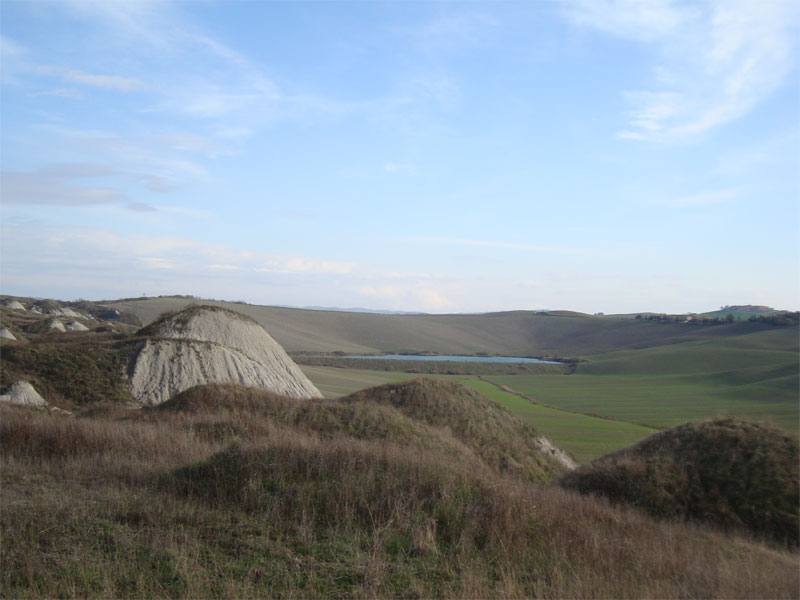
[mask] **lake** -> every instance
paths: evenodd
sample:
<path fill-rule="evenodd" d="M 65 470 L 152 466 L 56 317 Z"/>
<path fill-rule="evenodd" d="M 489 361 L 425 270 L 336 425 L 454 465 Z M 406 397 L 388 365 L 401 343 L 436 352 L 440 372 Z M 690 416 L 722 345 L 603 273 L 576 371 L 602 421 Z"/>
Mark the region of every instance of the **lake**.
<path fill-rule="evenodd" d="M 533 358 L 498 356 L 466 356 L 444 355 L 406 355 L 388 354 L 386 355 L 353 355 L 340 357 L 340 358 L 359 359 L 405 360 L 436 361 L 469 362 L 517 363 L 532 363 L 555 364 L 563 364 L 557 361 L 550 361 Z"/>

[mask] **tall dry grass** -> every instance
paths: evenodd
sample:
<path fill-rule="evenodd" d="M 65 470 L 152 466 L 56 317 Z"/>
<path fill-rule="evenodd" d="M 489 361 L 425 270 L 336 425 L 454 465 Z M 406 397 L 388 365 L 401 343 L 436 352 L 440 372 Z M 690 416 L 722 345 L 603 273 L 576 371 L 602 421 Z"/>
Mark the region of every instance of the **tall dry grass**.
<path fill-rule="evenodd" d="M 8 407 L 0 407 L 0 520 L 2 540 L 0 591 L 3 597 L 343 597 L 639 597 L 798 598 L 797 555 L 693 526 L 656 520 L 639 512 L 556 488 L 534 486 L 517 477 L 491 470 L 473 454 L 454 461 L 453 455 L 428 446 L 372 436 L 362 440 L 344 430 L 334 435 L 326 411 L 313 411 L 309 427 L 301 411 L 215 402 L 131 413 L 97 406 L 78 419 Z M 209 435 L 209 422 L 219 431 L 228 426 L 231 435 Z M 360 427 L 363 431 L 383 431 L 382 426 Z"/>
<path fill-rule="evenodd" d="M 782 543 L 797 546 L 800 541 L 800 449 L 797 438 L 773 426 L 731 418 L 722 418 L 700 423 L 691 423 L 656 434 L 630 447 L 596 460 L 564 476 L 560 485 L 587 494 L 602 495 L 615 502 L 638 506 L 656 516 L 700 521 L 731 529 L 739 529 Z"/>

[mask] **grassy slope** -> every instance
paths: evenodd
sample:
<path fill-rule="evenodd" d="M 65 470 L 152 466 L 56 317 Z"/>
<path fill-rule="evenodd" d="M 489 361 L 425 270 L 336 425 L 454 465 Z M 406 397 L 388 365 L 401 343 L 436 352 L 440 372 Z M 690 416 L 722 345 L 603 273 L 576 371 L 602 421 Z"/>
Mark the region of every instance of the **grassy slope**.
<path fill-rule="evenodd" d="M 580 464 L 634 443 L 655 432 L 655 430 L 637 424 L 605 419 L 563 411 L 535 404 L 519 396 L 499 389 L 488 381 L 468 380 L 464 383 L 502 405 L 515 414 L 533 424 L 559 447 L 571 453 Z"/>
<path fill-rule="evenodd" d="M 797 400 L 798 365 L 797 330 L 789 327 L 730 338 L 685 343 L 646 349 L 599 354 L 588 357 L 588 362 L 580 365 L 575 374 L 564 377 L 534 376 L 493 377 L 489 378 L 544 402 L 567 409 L 587 413 L 596 413 L 636 422 L 672 427 L 688 420 L 709 418 L 722 414 L 772 420 L 787 429 L 796 431 L 800 413 Z"/>
<path fill-rule="evenodd" d="M 326 398 L 337 398 L 365 388 L 390 383 L 410 380 L 419 376 L 415 374 L 384 371 L 374 371 L 303 365 L 299 365 L 304 374 L 310 379 Z"/>
<path fill-rule="evenodd" d="M 342 421 L 327 419 L 338 411 L 312 411 L 313 419 L 300 418 L 289 405 L 264 412 L 252 401 L 205 406 L 195 398 L 186 405 L 132 413 L 113 408 L 77 419 L 0 406 L 0 496 L 1 590 L 3 597 L 552 597 L 621 597 L 792 598 L 798 596 L 797 555 L 699 528 L 657 521 L 643 514 L 554 488 L 542 488 L 483 469 L 466 455 L 460 460 L 430 444 L 420 447 L 375 440 L 373 434 L 394 428 L 360 428 L 366 439 L 330 435 Z M 387 411 L 373 406 L 362 414 L 386 415 Z"/>
<path fill-rule="evenodd" d="M 539 439 L 542 434 L 530 424 L 499 404 L 459 382 L 421 378 L 412 381 L 385 385 L 360 391 L 346 397 L 342 401 L 375 403 L 393 407 L 408 417 L 450 432 L 496 470 L 518 472 L 533 480 L 546 481 L 565 469 L 562 463 L 551 457 L 549 453 L 540 451 Z"/>
<path fill-rule="evenodd" d="M 719 526 L 746 529 L 753 533 L 797 546 L 799 539 L 798 461 L 800 454 L 797 438 L 775 428 L 736 419 L 722 419 L 700 423 L 690 423 L 652 436 L 634 446 L 604 457 L 566 475 L 561 485 L 589 494 L 601 494 L 614 501 L 638 506 L 657 516 L 669 518 L 682 518 L 710 522 Z"/>
<path fill-rule="evenodd" d="M 743 332 L 764 329 L 766 325 L 745 323 L 705 327 L 676 323 L 657 323 L 637 320 L 579 316 L 551 316 L 522 311 L 476 315 L 389 315 L 306 310 L 238 304 L 224 302 L 219 304 L 247 315 L 260 322 L 287 351 L 352 352 L 357 353 L 427 351 L 458 354 L 475 354 L 481 352 L 508 355 L 527 355 L 576 356 L 615 349 L 644 347 L 695 339 L 711 339 Z M 163 312 L 181 308 L 192 301 L 178 298 L 156 298 L 144 300 L 109 303 L 113 307 L 134 313 L 146 324 Z"/>

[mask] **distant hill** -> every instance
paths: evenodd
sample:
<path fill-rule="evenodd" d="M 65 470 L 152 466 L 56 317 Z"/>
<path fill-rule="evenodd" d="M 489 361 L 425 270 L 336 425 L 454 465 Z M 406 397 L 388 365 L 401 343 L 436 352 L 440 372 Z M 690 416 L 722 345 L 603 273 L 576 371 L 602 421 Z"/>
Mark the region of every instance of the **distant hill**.
<path fill-rule="evenodd" d="M 338 312 L 349 312 L 362 313 L 383 314 L 408 315 L 421 315 L 426 313 L 416 311 L 399 311 L 363 308 L 357 307 L 345 308 L 316 306 L 308 306 L 300 307 L 284 306 L 287 308 L 301 308 L 305 310 L 333 311 Z"/>
<path fill-rule="evenodd" d="M 700 316 L 712 318 L 725 318 L 729 315 L 733 315 L 734 319 L 747 319 L 751 317 L 768 316 L 780 314 L 788 311 L 774 309 L 766 306 L 746 305 L 723 306 L 720 310 L 702 313 Z"/>
<path fill-rule="evenodd" d="M 470 315 L 394 315 L 308 310 L 215 301 L 205 302 L 244 313 L 259 322 L 289 352 L 407 353 L 430 352 L 444 354 L 492 354 L 541 357 L 570 357 L 621 349 L 632 349 L 688 341 L 694 341 L 743 334 L 773 327 L 766 323 L 740 323 L 707 325 L 679 322 L 661 322 L 642 319 L 627 319 L 554 311 L 546 312 L 516 311 Z M 187 298 L 165 297 L 106 302 L 105 306 L 134 314 L 145 324 L 154 321 L 162 312 L 180 310 L 195 301 Z"/>

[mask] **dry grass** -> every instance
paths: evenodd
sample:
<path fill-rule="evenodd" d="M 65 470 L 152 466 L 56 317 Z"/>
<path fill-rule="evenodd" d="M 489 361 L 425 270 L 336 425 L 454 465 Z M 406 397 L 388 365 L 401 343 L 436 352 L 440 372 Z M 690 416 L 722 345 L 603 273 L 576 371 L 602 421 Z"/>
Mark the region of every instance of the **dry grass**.
<path fill-rule="evenodd" d="M 642 513 L 557 488 L 543 488 L 487 468 L 473 454 L 454 461 L 446 443 L 419 445 L 414 440 L 337 432 L 336 412 L 291 410 L 290 401 L 276 399 L 273 408 L 261 408 L 254 397 L 238 402 L 206 392 L 205 400 L 188 398 L 160 410 L 129 412 L 97 405 L 76 419 L 11 407 L 0 408 L 2 562 L 0 592 L 3 597 L 534 597 L 646 597 L 797 598 L 797 555 L 690 525 L 658 521 Z M 368 426 L 366 409 L 358 432 L 385 431 L 385 425 Z M 230 435 L 208 435 L 211 422 L 218 432 L 227 427 Z M 385 417 L 387 407 L 372 408 Z"/>
<path fill-rule="evenodd" d="M 656 434 L 631 447 L 598 459 L 566 475 L 561 482 L 564 486 L 588 494 L 600 494 L 614 501 L 639 506 L 656 516 L 703 521 L 720 527 L 742 529 L 763 537 L 797 546 L 800 533 L 800 497 L 798 486 L 800 479 L 800 448 L 796 438 L 775 427 L 731 418 L 726 418 L 700 423 L 691 423 Z"/>
<path fill-rule="evenodd" d="M 533 481 L 547 481 L 564 473 L 565 467 L 549 455 L 539 451 L 537 440 L 542 436 L 534 427 L 495 402 L 463 384 L 432 379 L 419 379 L 395 384 L 388 384 L 357 392 L 340 400 L 347 402 L 369 402 L 393 407 L 410 418 L 426 423 L 431 426 L 449 431 L 477 454 L 488 464 L 497 470 L 519 474 Z"/>

